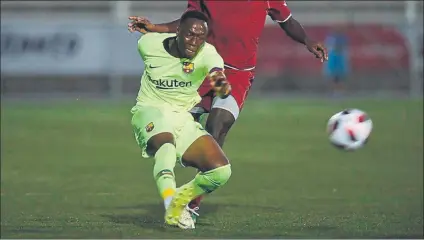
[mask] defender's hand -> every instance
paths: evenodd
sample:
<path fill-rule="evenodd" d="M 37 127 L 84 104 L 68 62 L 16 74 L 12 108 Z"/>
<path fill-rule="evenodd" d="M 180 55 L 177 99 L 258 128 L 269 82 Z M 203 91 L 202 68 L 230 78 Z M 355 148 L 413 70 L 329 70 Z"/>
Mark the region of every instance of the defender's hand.
<path fill-rule="evenodd" d="M 225 98 L 228 97 L 231 92 L 231 86 L 227 81 L 226 77 L 223 71 L 214 71 L 216 72 L 212 72 L 209 76 L 209 78 L 211 86 L 217 95 L 217 96 L 221 98 Z"/>
<path fill-rule="evenodd" d="M 144 34 L 148 32 L 155 32 L 155 24 L 152 24 L 147 18 L 143 17 L 134 16 L 130 16 L 128 19 L 132 21 L 128 24 L 128 29 L 130 32 L 134 32 L 137 31 Z"/>
<path fill-rule="evenodd" d="M 318 42 L 310 41 L 312 40 L 307 40 L 305 44 L 308 50 L 315 55 L 315 57 L 320 59 L 321 62 L 327 61 L 328 59 L 328 55 L 327 50 L 323 44 Z"/>

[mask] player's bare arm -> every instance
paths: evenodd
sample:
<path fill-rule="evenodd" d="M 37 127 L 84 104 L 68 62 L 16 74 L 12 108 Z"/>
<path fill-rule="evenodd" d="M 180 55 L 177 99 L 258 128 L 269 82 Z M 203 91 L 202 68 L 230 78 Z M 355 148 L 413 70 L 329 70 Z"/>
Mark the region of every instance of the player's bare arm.
<path fill-rule="evenodd" d="M 145 33 L 149 32 L 170 33 L 175 33 L 180 22 L 180 19 L 171 22 L 159 24 L 154 24 L 149 21 L 148 18 L 144 17 L 134 16 L 130 16 L 129 19 L 131 21 L 128 25 L 128 30 L 131 32 L 138 32 Z"/>
<path fill-rule="evenodd" d="M 327 60 L 328 56 L 327 51 L 323 44 L 312 40 L 308 37 L 304 29 L 300 23 L 292 16 L 291 11 L 288 6 L 285 0 L 275 0 L 271 1 L 267 1 L 268 10 L 267 8 L 268 14 L 273 20 L 278 23 L 288 36 L 293 39 L 293 40 L 305 45 L 310 52 L 314 54 L 316 58 L 318 58 L 323 62 Z"/>
<path fill-rule="evenodd" d="M 327 51 L 325 47 L 322 43 L 311 40 L 307 35 L 304 29 L 300 23 L 295 19 L 291 16 L 290 18 L 283 22 L 279 23 L 280 27 L 284 30 L 287 35 L 294 40 L 305 45 L 310 52 L 312 53 L 323 62 L 328 60 L 328 55 Z"/>

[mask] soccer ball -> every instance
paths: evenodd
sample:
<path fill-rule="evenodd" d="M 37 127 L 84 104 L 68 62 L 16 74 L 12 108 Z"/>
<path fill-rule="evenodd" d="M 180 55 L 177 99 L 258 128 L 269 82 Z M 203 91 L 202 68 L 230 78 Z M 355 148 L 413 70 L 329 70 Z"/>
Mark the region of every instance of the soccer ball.
<path fill-rule="evenodd" d="M 373 127 L 372 121 L 365 112 L 358 109 L 347 109 L 333 115 L 328 121 L 327 127 L 327 131 L 329 135 L 329 139 L 332 144 L 337 147 L 341 149 L 351 151 L 356 150 L 363 147 L 368 140 Z"/>

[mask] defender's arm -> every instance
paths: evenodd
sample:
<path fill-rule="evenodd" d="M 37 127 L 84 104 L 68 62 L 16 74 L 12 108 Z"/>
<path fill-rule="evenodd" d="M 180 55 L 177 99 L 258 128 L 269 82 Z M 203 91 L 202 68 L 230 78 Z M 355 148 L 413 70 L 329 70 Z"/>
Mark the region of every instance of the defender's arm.
<path fill-rule="evenodd" d="M 288 36 L 295 41 L 305 45 L 309 51 L 315 55 L 316 57 L 321 59 L 321 62 L 328 60 L 328 56 L 327 51 L 323 44 L 310 40 L 301 24 L 297 20 L 293 18 L 290 10 L 287 5 L 286 1 L 281 0 L 279 1 L 267 1 L 268 7 L 268 14 L 274 21 L 278 23 Z"/>

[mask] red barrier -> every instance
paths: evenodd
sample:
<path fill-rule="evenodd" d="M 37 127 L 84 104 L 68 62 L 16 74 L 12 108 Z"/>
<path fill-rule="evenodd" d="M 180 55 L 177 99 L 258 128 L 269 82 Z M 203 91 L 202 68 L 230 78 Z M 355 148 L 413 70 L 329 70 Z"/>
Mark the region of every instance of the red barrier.
<path fill-rule="evenodd" d="M 349 40 L 349 52 L 350 68 L 354 71 L 382 71 L 389 70 L 394 68 L 407 69 L 409 64 L 409 56 L 405 40 L 401 33 L 395 28 L 375 25 L 357 25 L 346 27 L 346 34 Z M 258 72 L 271 73 L 291 72 L 314 73 L 321 72 L 322 64 L 316 59 L 309 52 L 305 47 L 293 41 L 280 29 L 278 25 L 268 25 L 263 32 L 260 41 L 258 55 Z M 304 28 L 312 38 L 320 41 L 324 41 L 327 35 L 332 30 L 332 26 L 309 26 Z"/>

